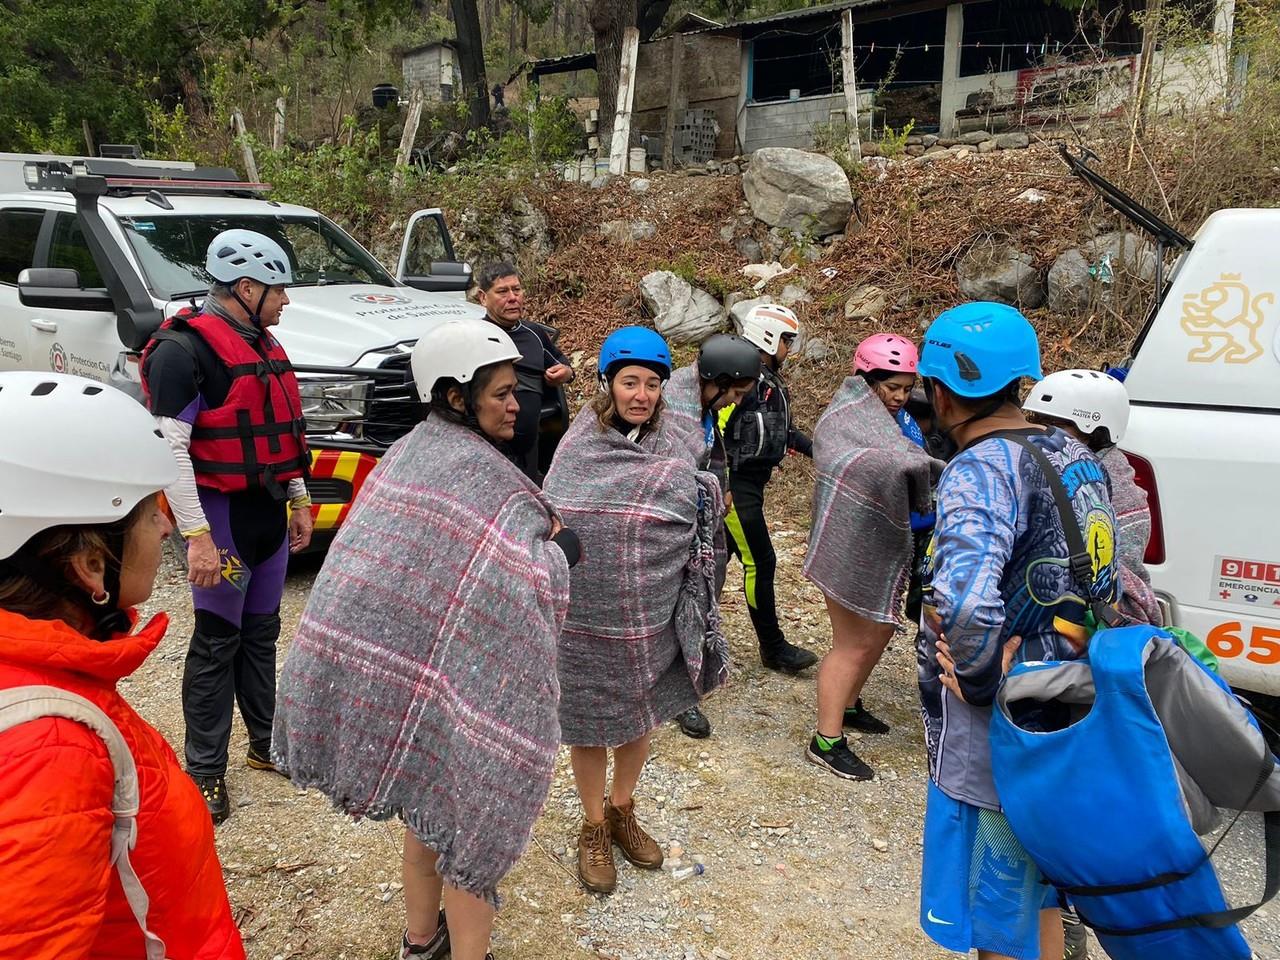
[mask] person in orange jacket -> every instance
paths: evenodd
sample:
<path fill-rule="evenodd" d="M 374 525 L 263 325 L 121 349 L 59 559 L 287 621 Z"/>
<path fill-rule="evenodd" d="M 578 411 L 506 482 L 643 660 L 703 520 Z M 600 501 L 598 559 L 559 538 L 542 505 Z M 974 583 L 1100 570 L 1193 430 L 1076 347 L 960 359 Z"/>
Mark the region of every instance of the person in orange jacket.
<path fill-rule="evenodd" d="M 0 883 L 5 902 L 0 914 L 0 956 L 32 960 L 243 960 L 246 954 L 229 906 L 205 801 L 165 740 L 123 699 L 116 685 L 140 666 L 164 636 L 168 618 L 160 613 L 135 633 L 135 606 L 149 598 L 171 522 L 160 491 L 177 478 L 175 458 L 144 408 L 122 392 L 83 378 L 47 373 L 0 373 L 0 422 L 5 425 L 0 451 Z"/>

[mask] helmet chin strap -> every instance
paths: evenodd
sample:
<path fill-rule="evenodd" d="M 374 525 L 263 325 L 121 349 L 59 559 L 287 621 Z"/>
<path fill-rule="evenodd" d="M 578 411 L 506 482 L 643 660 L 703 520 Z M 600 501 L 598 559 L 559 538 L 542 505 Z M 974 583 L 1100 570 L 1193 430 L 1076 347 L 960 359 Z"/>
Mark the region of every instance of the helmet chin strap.
<path fill-rule="evenodd" d="M 241 298 L 234 285 L 230 288 L 232 296 L 240 307 L 245 311 L 251 324 L 260 330 L 262 329 L 261 312 L 270 289 L 269 286 L 263 285 L 263 291 L 260 297 L 256 309 L 251 307 Z"/>

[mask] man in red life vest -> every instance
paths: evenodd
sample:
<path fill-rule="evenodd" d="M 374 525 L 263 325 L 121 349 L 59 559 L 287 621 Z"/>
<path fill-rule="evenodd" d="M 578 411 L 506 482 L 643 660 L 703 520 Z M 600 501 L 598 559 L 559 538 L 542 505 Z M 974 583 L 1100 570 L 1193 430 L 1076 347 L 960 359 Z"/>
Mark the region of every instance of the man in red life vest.
<path fill-rule="evenodd" d="M 209 246 L 206 268 L 212 282 L 201 311 L 187 310 L 165 323 L 145 349 L 140 367 L 147 402 L 179 463 L 179 480 L 165 492 L 185 541 L 195 610 L 195 626 L 185 664 L 182 688 L 186 769 L 200 787 L 215 824 L 231 814 L 225 779 L 234 703 L 238 704 L 250 738 L 246 761 L 251 768 L 271 770 L 270 747 L 275 701 L 275 653 L 280 628 L 279 609 L 289 552 L 301 551 L 311 542 L 312 522 L 305 480 L 309 463 L 301 398 L 288 357 L 270 332 L 289 300 L 285 288 L 291 281 L 290 260 L 281 245 L 263 234 L 237 228 L 220 233 Z"/>

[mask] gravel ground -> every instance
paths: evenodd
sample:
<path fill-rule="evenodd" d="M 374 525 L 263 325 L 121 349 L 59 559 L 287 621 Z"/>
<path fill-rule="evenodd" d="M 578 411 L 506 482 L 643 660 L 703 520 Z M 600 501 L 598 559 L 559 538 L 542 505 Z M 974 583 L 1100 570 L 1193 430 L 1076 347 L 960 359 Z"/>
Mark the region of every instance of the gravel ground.
<path fill-rule="evenodd" d="M 619 856 L 619 888 L 611 898 L 589 895 L 574 880 L 579 807 L 565 751 L 530 849 L 506 880 L 493 943 L 497 960 L 562 960 L 597 957 L 613 960 L 726 960 L 744 958 L 919 960 L 955 956 L 932 945 L 916 923 L 926 762 L 918 717 L 910 636 L 899 631 L 864 692 L 865 703 L 894 726 L 887 737 L 864 737 L 853 745 L 880 773 L 872 783 L 850 783 L 822 774 L 801 755 L 814 721 L 813 675 L 792 679 L 761 669 L 735 563 L 725 599 L 726 626 L 736 664 L 732 682 L 703 707 L 715 726 L 710 740 L 691 741 L 670 724 L 655 735 L 653 753 L 636 794 L 640 820 L 663 845 L 680 844 L 686 861 L 703 863 L 705 874 L 678 882 L 667 873 L 637 872 Z M 240 765 L 247 741 L 237 721 L 228 781 L 235 813 L 216 835 L 230 896 L 251 960 L 302 958 L 386 960 L 395 956 L 403 921 L 398 832 L 392 824 L 354 823 L 336 814 L 319 794 L 296 791 L 285 779 Z M 820 593 L 799 575 L 805 542 L 808 469 L 800 468 L 782 482 L 774 506 L 780 609 L 789 638 L 821 654 L 830 644 Z M 167 560 L 149 609 L 169 611 L 173 624 L 156 654 L 122 689 L 181 753 L 180 678 L 190 624 L 190 600 L 177 565 Z M 1216 857 L 1240 898 L 1261 889 L 1260 826 L 1243 820 Z M 305 557 L 290 574 L 282 609 L 281 663 L 320 560 Z M 1262 960 L 1280 960 L 1280 908 L 1273 902 L 1245 924 L 1250 941 Z"/>

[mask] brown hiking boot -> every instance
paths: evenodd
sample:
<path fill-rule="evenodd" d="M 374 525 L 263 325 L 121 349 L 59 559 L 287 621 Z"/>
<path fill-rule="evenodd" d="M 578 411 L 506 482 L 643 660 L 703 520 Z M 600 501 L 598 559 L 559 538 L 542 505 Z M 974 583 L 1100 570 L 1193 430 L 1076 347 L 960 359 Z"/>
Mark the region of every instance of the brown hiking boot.
<path fill-rule="evenodd" d="M 617 876 L 608 821 L 593 822 L 584 818 L 578 844 L 578 867 L 580 879 L 585 887 L 594 892 L 606 894 L 612 893 L 615 888 Z"/>
<path fill-rule="evenodd" d="M 613 840 L 621 849 L 627 859 L 638 868 L 654 870 L 661 868 L 664 859 L 662 851 L 656 842 L 640 826 L 634 814 L 634 799 L 624 807 L 617 807 L 606 801 L 605 809 L 606 819 Z"/>

